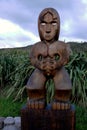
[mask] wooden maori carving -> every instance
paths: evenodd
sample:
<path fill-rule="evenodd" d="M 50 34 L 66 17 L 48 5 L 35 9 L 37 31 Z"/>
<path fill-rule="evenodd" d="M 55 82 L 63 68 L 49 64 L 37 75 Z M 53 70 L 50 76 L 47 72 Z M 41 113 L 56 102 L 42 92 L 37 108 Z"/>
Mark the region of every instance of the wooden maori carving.
<path fill-rule="evenodd" d="M 61 41 L 58 40 L 60 31 L 60 18 L 58 13 L 55 9 L 51 8 L 45 8 L 40 14 L 38 20 L 38 26 L 39 34 L 41 41 L 34 44 L 32 48 L 31 47 L 30 58 L 32 65 L 36 68 L 29 79 L 26 88 L 28 93 L 29 99 L 28 106 L 32 108 L 42 108 L 42 109 L 46 107 L 45 104 L 46 89 L 45 88 L 46 81 L 51 78 L 52 79 L 53 79 L 55 87 L 55 91 L 54 100 L 51 106 L 53 110 L 54 109 L 68 109 L 70 108 L 69 101 L 71 93 L 71 88 L 72 88 L 70 79 L 68 74 L 64 67 L 64 65 L 68 63 L 70 54 L 70 50 L 69 46 L 65 43 Z"/>

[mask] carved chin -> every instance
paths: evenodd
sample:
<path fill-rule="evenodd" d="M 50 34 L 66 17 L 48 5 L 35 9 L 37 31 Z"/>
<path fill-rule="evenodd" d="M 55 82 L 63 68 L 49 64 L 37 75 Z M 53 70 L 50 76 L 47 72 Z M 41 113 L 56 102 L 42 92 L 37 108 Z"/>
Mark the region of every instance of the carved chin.
<path fill-rule="evenodd" d="M 49 41 L 55 38 L 53 37 L 55 36 L 49 35 L 44 35 L 44 39 L 48 41 Z"/>
<path fill-rule="evenodd" d="M 53 39 L 54 39 L 55 35 L 55 33 L 46 33 L 40 32 L 41 39 L 49 41 Z"/>

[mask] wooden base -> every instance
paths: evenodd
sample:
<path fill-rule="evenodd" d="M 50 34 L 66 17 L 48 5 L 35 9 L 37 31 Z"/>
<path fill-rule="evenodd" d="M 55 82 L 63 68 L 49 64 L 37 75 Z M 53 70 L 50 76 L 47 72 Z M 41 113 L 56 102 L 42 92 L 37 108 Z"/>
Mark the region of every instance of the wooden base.
<path fill-rule="evenodd" d="M 75 130 L 75 108 L 72 104 L 71 107 L 71 108 L 67 110 L 48 110 L 44 109 L 46 110 L 40 109 L 30 109 L 26 106 L 24 106 L 21 110 L 21 130 Z"/>

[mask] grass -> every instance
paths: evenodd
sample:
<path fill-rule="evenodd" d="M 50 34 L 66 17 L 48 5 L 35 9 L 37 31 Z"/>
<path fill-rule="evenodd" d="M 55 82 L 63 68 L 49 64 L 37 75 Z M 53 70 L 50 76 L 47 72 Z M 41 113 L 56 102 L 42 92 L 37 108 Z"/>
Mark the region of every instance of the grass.
<path fill-rule="evenodd" d="M 5 116 L 3 117 L 11 116 L 15 117 L 16 116 L 20 116 L 20 111 L 22 106 L 26 103 L 26 98 L 24 101 L 20 102 L 16 101 L 17 102 L 13 102 L 12 99 L 10 99 L 0 98 L 0 116 Z M 87 130 L 87 109 L 83 107 L 76 105 L 76 130 Z"/>
<path fill-rule="evenodd" d="M 87 109 L 83 107 L 77 106 L 76 107 L 76 130 L 87 130 Z"/>
<path fill-rule="evenodd" d="M 25 101 L 21 102 L 18 101 L 14 102 L 13 103 L 12 99 L 10 99 L 0 98 L 0 116 L 7 117 L 7 116 L 11 116 L 15 117 L 16 116 L 20 116 L 20 110 L 23 105 L 24 103 L 25 105 Z"/>

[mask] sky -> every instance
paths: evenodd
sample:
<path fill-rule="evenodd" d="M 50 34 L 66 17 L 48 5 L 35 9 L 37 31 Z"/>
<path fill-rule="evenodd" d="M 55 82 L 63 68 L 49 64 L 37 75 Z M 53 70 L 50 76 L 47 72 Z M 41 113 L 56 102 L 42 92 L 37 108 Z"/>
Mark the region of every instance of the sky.
<path fill-rule="evenodd" d="M 50 7 L 55 8 L 58 12 L 60 16 L 60 23 L 61 21 L 60 28 L 60 33 L 59 40 L 66 41 L 74 41 L 83 42 L 87 41 L 87 0 L 0 0 L 0 48 L 5 48 L 22 47 L 34 44 L 40 40 L 39 38 L 37 20 L 38 22 L 38 17 L 41 11 L 45 8 Z"/>

